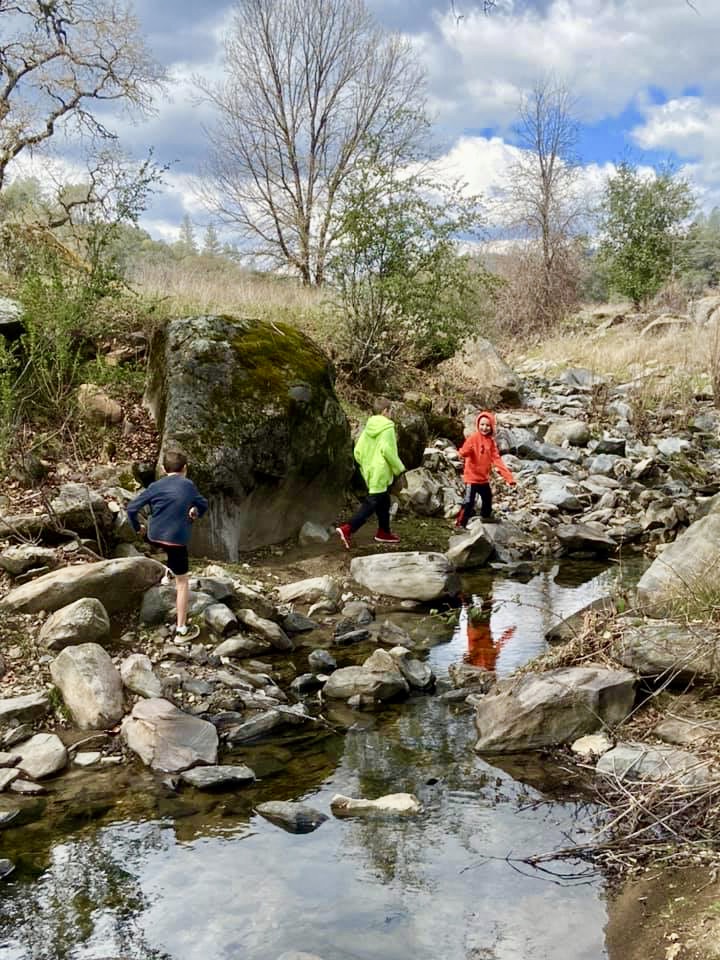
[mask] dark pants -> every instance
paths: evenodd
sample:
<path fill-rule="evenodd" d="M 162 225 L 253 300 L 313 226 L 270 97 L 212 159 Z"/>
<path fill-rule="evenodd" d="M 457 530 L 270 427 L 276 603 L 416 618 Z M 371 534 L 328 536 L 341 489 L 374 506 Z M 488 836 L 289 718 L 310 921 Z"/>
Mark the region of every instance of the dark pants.
<path fill-rule="evenodd" d="M 466 525 L 470 519 L 475 513 L 475 504 L 478 493 L 481 499 L 481 517 L 485 519 L 490 518 L 492 511 L 492 491 L 489 483 L 472 483 L 465 486 L 465 494 L 462 507 L 462 526 Z"/>
<path fill-rule="evenodd" d="M 390 533 L 390 513 L 391 499 L 388 491 L 378 493 L 369 494 L 360 506 L 349 522 L 351 533 L 355 533 L 373 514 L 377 515 L 379 529 L 386 533 Z"/>

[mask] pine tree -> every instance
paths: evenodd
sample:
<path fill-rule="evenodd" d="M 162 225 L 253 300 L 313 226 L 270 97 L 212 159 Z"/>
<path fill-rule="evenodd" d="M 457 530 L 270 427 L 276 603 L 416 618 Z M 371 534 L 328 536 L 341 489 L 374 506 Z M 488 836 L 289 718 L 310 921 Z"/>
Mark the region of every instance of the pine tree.
<path fill-rule="evenodd" d="M 203 244 L 203 254 L 212 257 L 217 257 L 222 255 L 222 247 L 216 229 L 211 222 L 207 227 L 205 232 Z"/>

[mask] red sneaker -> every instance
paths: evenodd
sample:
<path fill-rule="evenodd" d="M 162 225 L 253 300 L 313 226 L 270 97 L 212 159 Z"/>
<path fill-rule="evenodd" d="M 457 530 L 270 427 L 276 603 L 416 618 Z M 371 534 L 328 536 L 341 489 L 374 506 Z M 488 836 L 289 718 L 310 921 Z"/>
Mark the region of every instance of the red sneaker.
<path fill-rule="evenodd" d="M 400 537 L 396 534 L 378 529 L 375 535 L 374 539 L 376 542 L 396 544 L 400 542 Z"/>
<path fill-rule="evenodd" d="M 349 523 L 346 523 L 336 528 L 336 532 L 339 536 L 343 544 L 347 550 L 351 550 L 351 529 Z"/>
<path fill-rule="evenodd" d="M 466 524 L 464 518 L 464 507 L 461 507 L 456 516 L 454 524 L 456 528 L 465 528 Z"/>

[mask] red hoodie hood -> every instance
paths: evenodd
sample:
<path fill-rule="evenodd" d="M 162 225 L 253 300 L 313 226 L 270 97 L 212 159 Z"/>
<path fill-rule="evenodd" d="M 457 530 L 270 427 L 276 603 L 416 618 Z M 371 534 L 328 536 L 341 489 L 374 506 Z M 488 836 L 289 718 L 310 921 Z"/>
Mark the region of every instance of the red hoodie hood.
<path fill-rule="evenodd" d="M 478 415 L 476 419 L 476 430 L 479 430 L 480 419 L 484 417 L 488 419 L 490 423 L 491 427 L 491 432 L 490 436 L 494 437 L 496 425 L 495 417 L 493 413 L 489 411 L 481 411 Z"/>

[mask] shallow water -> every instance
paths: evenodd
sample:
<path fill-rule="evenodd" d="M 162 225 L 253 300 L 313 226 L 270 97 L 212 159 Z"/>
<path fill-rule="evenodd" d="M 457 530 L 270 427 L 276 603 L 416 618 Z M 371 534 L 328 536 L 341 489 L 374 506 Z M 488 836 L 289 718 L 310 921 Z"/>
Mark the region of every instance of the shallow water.
<path fill-rule="evenodd" d="M 355 714 L 355 726 L 343 736 L 324 729 L 241 750 L 232 759 L 250 764 L 262 780 L 250 790 L 220 795 L 164 791 L 146 770 L 108 774 L 114 797 L 123 778 L 120 801 L 103 807 L 101 784 L 88 793 L 86 772 L 76 782 L 87 822 L 57 815 L 0 835 L 4 852 L 19 864 L 15 876 L 3 884 L 0 908 L 0 959 L 10 960 L 94 960 L 120 958 L 138 960 L 274 960 L 287 949 L 303 950 L 329 960 L 598 960 L 604 957 L 606 909 L 601 878 L 585 876 L 584 865 L 544 864 L 559 875 L 534 871 L 521 858 L 563 847 L 591 826 L 599 812 L 581 799 L 572 799 L 565 772 L 533 758 L 514 758 L 491 765 L 474 754 L 472 712 L 431 697 L 419 697 L 379 715 Z M 505 674 L 541 650 L 547 602 L 554 617 L 566 615 L 606 589 L 609 572 L 575 570 L 576 586 L 566 585 L 556 569 L 524 583 L 478 578 L 465 588 L 486 598 L 493 638 L 516 628 L 497 655 L 497 672 Z M 313 834 L 291 835 L 253 813 L 252 805 L 267 799 L 302 799 L 326 813 L 334 793 L 373 797 L 400 791 L 414 792 L 424 805 L 420 817 L 404 820 L 328 820 Z M 440 678 L 465 651 L 466 638 L 457 630 L 450 641 L 434 647 L 428 656 Z"/>

